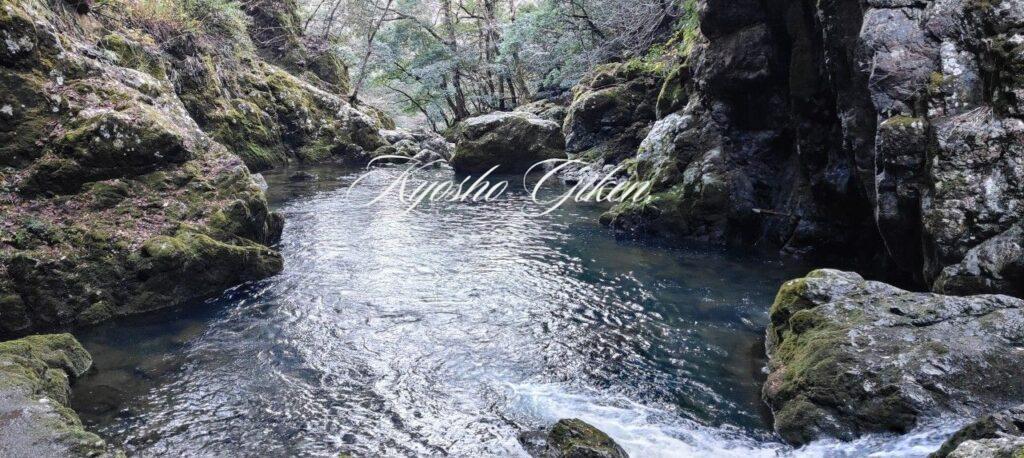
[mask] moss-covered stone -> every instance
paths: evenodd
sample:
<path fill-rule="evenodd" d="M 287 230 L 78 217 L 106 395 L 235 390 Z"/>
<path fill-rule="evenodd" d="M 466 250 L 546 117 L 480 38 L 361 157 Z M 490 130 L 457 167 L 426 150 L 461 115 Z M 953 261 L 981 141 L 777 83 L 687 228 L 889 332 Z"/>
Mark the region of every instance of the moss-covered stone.
<path fill-rule="evenodd" d="M 469 119 L 464 121 L 457 127 L 455 136 L 456 148 L 450 163 L 455 170 L 462 173 L 483 173 L 494 167 L 498 167 L 497 173 L 522 173 L 541 161 L 552 159 L 565 158 L 564 139 L 557 124 L 523 112 L 500 112 Z"/>
<path fill-rule="evenodd" d="M 820 269 L 783 285 L 771 309 L 767 339 L 770 373 L 762 392 L 775 414 L 775 430 L 787 441 L 799 445 L 828 436 L 847 440 L 868 432 L 907 432 L 922 417 L 981 410 L 1002 404 L 1024 394 L 1024 385 L 1014 373 L 1021 359 L 1000 336 L 1024 323 L 1024 302 L 1003 296 L 951 297 L 907 292 L 884 284 L 866 281 L 856 274 Z M 950 341 L 947 335 L 972 335 L 968 342 Z M 941 392 L 928 388 L 942 386 Z"/>
<path fill-rule="evenodd" d="M 579 419 L 564 419 L 557 422 L 553 427 L 548 437 L 548 453 L 545 455 L 554 458 L 624 458 L 628 457 L 624 450 L 602 431 Z"/>
<path fill-rule="evenodd" d="M 159 79 L 167 79 L 167 71 L 165 62 L 156 54 L 160 51 L 151 47 L 146 47 L 141 43 L 130 39 L 119 33 L 114 32 L 106 35 L 98 41 L 101 48 L 111 51 L 116 57 L 119 65 L 141 71 Z"/>
<path fill-rule="evenodd" d="M 70 381 L 84 374 L 92 364 L 91 355 L 69 334 L 37 335 L 0 343 L 0 418 L 3 418 L 4 440 L 0 442 L 0 454 L 7 456 L 99 456 L 124 455 L 112 449 L 98 436 L 85 430 L 76 414 L 67 406 L 70 389 Z"/>

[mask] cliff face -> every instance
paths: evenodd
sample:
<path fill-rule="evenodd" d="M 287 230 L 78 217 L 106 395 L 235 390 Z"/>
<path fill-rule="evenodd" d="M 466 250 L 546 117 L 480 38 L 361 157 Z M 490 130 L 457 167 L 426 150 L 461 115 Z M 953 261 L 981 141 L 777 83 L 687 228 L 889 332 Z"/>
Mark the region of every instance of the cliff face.
<path fill-rule="evenodd" d="M 702 0 L 698 2 L 699 28 L 689 58 L 665 81 L 657 101 L 658 117 L 640 146 L 632 168 L 636 179 L 654 179 L 657 193 L 648 204 L 616 207 L 605 219 L 621 230 L 656 232 L 717 242 L 766 245 L 794 253 L 824 253 L 860 256 L 892 275 L 948 293 L 1021 292 L 1006 285 L 1024 282 L 1019 227 L 1024 196 L 1024 78 L 1024 4 L 1018 0 L 871 0 L 858 2 L 794 0 Z M 568 122 L 567 138 L 579 137 Z M 569 118 L 586 107 L 573 105 Z"/>
<path fill-rule="evenodd" d="M 204 21 L 196 24 L 181 12 L 145 11 L 147 2 L 108 1 L 84 15 L 60 0 L 1 0 L 0 5 L 0 183 L 0 336 L 91 323 L 113 317 L 173 306 L 214 294 L 238 283 L 271 275 L 281 270 L 282 260 L 272 246 L 280 236 L 283 220 L 268 210 L 260 179 L 248 171 L 298 160 L 359 160 L 386 143 L 379 135 L 380 121 L 350 106 L 341 95 L 347 85 L 345 68 L 303 47 L 289 2 L 250 3 L 250 11 L 217 10 L 190 12 Z"/>

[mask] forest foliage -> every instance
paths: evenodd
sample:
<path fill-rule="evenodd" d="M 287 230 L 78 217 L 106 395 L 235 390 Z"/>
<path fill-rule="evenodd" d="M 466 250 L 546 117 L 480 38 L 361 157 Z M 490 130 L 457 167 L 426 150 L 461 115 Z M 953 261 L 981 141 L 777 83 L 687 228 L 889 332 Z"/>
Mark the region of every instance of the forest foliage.
<path fill-rule="evenodd" d="M 326 43 L 349 63 L 353 84 L 352 99 L 363 99 L 413 116 L 439 131 L 466 117 L 498 110 L 508 110 L 537 98 L 556 97 L 566 92 L 589 70 L 603 62 L 641 58 L 653 52 L 662 53 L 664 48 L 651 45 L 667 40 L 695 16 L 695 0 L 302 0 L 306 37 Z"/>
<path fill-rule="evenodd" d="M 303 34 L 310 49 L 338 54 L 349 67 L 352 85 L 350 99 L 380 106 L 406 123 L 423 124 L 439 132 L 467 117 L 494 111 L 509 110 L 533 100 L 562 96 L 596 65 L 612 61 L 646 60 L 665 61 L 664 55 L 685 55 L 696 29 L 696 0 L 297 0 Z M 116 8 L 128 4 L 133 20 L 167 43 L 183 34 L 215 32 L 230 47 L 242 41 L 230 37 L 245 29 L 246 9 L 259 8 L 261 0 L 99 0 Z"/>

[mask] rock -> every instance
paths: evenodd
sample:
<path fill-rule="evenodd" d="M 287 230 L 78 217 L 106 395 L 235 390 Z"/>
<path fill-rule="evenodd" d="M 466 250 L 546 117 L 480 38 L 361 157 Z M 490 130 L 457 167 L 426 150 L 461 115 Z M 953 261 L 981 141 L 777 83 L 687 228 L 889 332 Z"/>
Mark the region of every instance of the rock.
<path fill-rule="evenodd" d="M 1024 227 L 1019 223 L 1003 233 L 988 240 L 968 251 L 960 263 L 946 267 L 934 284 L 933 290 L 940 293 L 959 295 L 982 294 L 1006 294 L 1024 298 Z"/>
<path fill-rule="evenodd" d="M 616 164 L 635 153 L 637 147 L 647 133 L 650 123 L 654 121 L 657 98 L 662 82 L 657 74 L 646 71 L 641 66 L 615 63 L 598 67 L 573 90 L 574 94 L 573 100 L 566 113 L 563 128 L 565 135 L 565 149 L 570 156 Z"/>
<path fill-rule="evenodd" d="M 420 129 L 409 130 L 403 129 L 381 130 L 382 136 L 389 144 L 379 148 L 371 154 L 375 159 L 384 156 L 397 156 L 403 158 L 414 159 L 418 157 L 422 159 L 428 157 L 448 161 L 453 154 L 454 146 L 441 136 L 431 131 Z M 406 159 L 395 159 L 387 160 L 379 159 L 377 163 L 406 163 Z"/>
<path fill-rule="evenodd" d="M 539 434 L 524 434 L 519 438 L 531 455 L 538 458 L 627 458 L 628 454 L 606 434 L 585 422 L 578 419 L 564 419 L 558 421 L 549 431 Z"/>
<path fill-rule="evenodd" d="M 876 432 L 907 432 L 925 418 L 978 415 L 1024 399 L 1024 380 L 1018 375 L 1024 356 L 1019 349 L 1024 341 L 1024 301 L 1006 296 L 982 296 L 960 297 L 908 292 L 883 283 L 866 281 L 857 274 L 821 269 L 783 285 L 771 309 L 767 340 L 770 373 L 762 394 L 775 415 L 775 429 L 785 441 L 798 445 L 829 436 L 849 441 L 862 434 Z"/>
<path fill-rule="evenodd" d="M 86 372 L 92 364 L 92 358 L 70 334 L 38 335 L 0 343 L 0 456 L 36 456 L 40 457 L 59 456 L 75 457 L 124 456 L 120 452 L 110 448 L 102 438 L 85 430 L 78 416 L 68 407 L 69 383 Z"/>
<path fill-rule="evenodd" d="M 289 182 L 303 182 L 316 181 L 320 178 L 315 174 L 304 171 L 298 171 L 289 176 Z"/>
<path fill-rule="evenodd" d="M 412 160 L 421 164 L 432 164 L 439 165 L 447 162 L 445 158 L 438 153 L 434 151 L 423 149 L 413 157 Z"/>
<path fill-rule="evenodd" d="M 530 113 L 536 115 L 542 119 L 555 122 L 562 125 L 567 114 L 567 106 L 554 100 L 542 99 L 517 107 L 515 111 Z"/>
<path fill-rule="evenodd" d="M 1015 438 L 1007 438 L 985 439 L 967 441 L 961 444 L 946 456 L 953 458 L 1018 458 L 1024 455 L 1024 438 L 1017 437 Z"/>
<path fill-rule="evenodd" d="M 988 240 L 1000 247 L 1006 232 L 1019 223 L 1024 195 L 1024 119 L 1024 80 L 1018 76 L 1024 69 L 1021 0 L 973 1 L 870 0 L 863 2 L 781 0 L 776 2 L 701 0 L 696 23 L 684 15 L 676 26 L 680 33 L 644 57 L 671 67 L 650 75 L 632 63 L 602 65 L 578 84 L 564 125 L 568 154 L 592 161 L 627 165 L 633 180 L 654 180 L 657 189 L 648 203 L 619 206 L 601 218 L 619 230 L 728 244 L 770 246 L 791 254 L 842 259 L 858 265 L 873 265 L 886 278 L 922 287 L 950 288 L 948 292 L 1020 292 L 999 285 L 998 270 L 1013 276 L 1012 255 L 989 260 L 1006 266 L 976 267 L 977 248 Z M 960 286 L 977 280 L 948 280 L 953 265 L 963 279 L 982 268 L 990 271 L 977 287 Z M 657 61 L 659 55 L 681 42 L 690 55 L 676 62 Z M 674 115 L 690 120 L 684 128 Z"/>
<path fill-rule="evenodd" d="M 1012 458 L 1018 457 L 1011 452 L 1024 452 L 1024 404 L 1006 410 L 986 415 L 960 429 L 943 444 L 941 448 L 929 457 L 934 458 L 944 458 L 948 456 L 977 457 L 984 456 L 1004 456 Z M 1002 454 L 996 451 L 1009 452 Z"/>
<path fill-rule="evenodd" d="M 565 158 L 564 139 L 558 124 L 544 120 L 532 114 L 520 112 L 497 112 L 486 115 L 468 119 L 459 123 L 454 130 L 455 152 L 451 160 L 452 167 L 459 173 L 483 173 L 497 165 L 497 173 L 511 174 L 524 172 L 537 163 L 545 160 Z"/>

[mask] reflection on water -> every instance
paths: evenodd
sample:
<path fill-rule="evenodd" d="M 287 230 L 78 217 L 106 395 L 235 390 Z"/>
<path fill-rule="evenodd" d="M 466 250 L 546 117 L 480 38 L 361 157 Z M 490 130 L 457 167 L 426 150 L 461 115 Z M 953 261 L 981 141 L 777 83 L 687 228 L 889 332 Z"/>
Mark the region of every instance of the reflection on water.
<path fill-rule="evenodd" d="M 371 207 L 362 207 L 399 172 L 385 169 L 346 196 L 347 187 L 360 173 L 319 167 L 317 182 L 289 183 L 286 170 L 269 176 L 272 201 L 288 219 L 281 247 L 286 263 L 282 275 L 230 291 L 217 300 L 182 311 L 105 326 L 78 336 L 95 357 L 95 371 L 75 385 L 74 404 L 90 427 L 143 455 L 335 455 L 340 451 L 362 455 L 522 456 L 517 434 L 564 417 L 580 417 L 607 431 L 636 456 L 684 456 L 698 454 L 774 455 L 786 448 L 774 442 L 759 395 L 763 357 L 760 350 L 767 309 L 779 284 L 803 271 L 763 257 L 702 248 L 664 249 L 616 240 L 595 222 L 602 209 L 587 205 L 568 205 L 551 215 L 530 218 L 521 211 L 530 202 L 521 190 L 492 203 L 427 204 L 409 214 L 393 198 Z"/>

